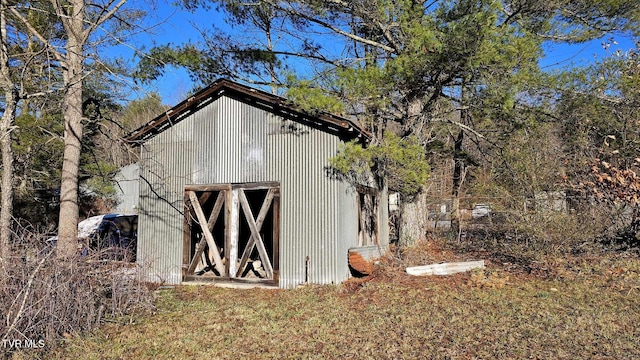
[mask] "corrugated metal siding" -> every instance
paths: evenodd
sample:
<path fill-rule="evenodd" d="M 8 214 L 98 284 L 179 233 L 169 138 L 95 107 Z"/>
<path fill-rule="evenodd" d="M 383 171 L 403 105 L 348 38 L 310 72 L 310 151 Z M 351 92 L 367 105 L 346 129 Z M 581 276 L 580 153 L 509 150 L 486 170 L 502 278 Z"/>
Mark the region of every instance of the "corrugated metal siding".
<path fill-rule="evenodd" d="M 356 221 L 341 222 L 342 217 L 356 219 L 355 196 L 347 192 L 346 185 L 327 178 L 325 168 L 328 164 L 328 159 L 336 154 L 340 140 L 336 137 L 315 129 L 282 119 L 266 111 L 250 106 L 224 96 L 217 101 L 219 114 L 218 135 L 216 139 L 216 155 L 217 163 L 211 183 L 230 183 L 276 181 L 280 183 L 281 203 L 280 258 L 280 286 L 287 288 L 303 283 L 307 275 L 310 282 L 323 284 L 343 281 L 348 277 L 347 250 L 351 245 L 346 233 L 357 234 Z M 309 256 L 309 269 L 306 268 L 306 256 Z"/>
<path fill-rule="evenodd" d="M 193 148 L 193 173 L 192 182 L 198 184 L 215 183 L 214 175 L 217 173 L 210 170 L 216 168 L 216 154 L 220 152 L 219 142 L 216 138 L 219 126 L 218 122 L 218 102 L 214 102 L 192 115 L 193 119 L 186 120 L 191 123 L 194 129 L 193 134 L 193 143 L 195 144 Z"/>
<path fill-rule="evenodd" d="M 217 162 L 211 183 L 235 183 L 271 181 L 266 176 L 265 170 L 267 161 L 265 154 L 268 130 L 268 122 L 266 118 L 271 114 L 226 97 L 222 97 L 217 101 L 219 108 L 218 134 L 216 138 L 216 156 Z"/>
<path fill-rule="evenodd" d="M 192 170 L 192 133 L 189 122 L 181 122 L 169 130 L 160 134 L 142 146 L 141 157 L 139 226 L 138 235 L 138 261 L 150 281 L 176 284 L 181 282 L 182 241 L 183 225 L 183 191 L 185 183 L 191 182 Z"/>
<path fill-rule="evenodd" d="M 138 209 L 139 191 L 139 164 L 131 164 L 121 168 L 114 178 L 116 185 L 116 194 L 118 201 L 118 203 L 112 212 L 126 214 L 132 214 L 137 213 Z"/>
<path fill-rule="evenodd" d="M 182 254 L 183 190 L 186 184 L 232 183 L 276 181 L 280 183 L 281 200 L 280 241 L 280 286 L 287 288 L 303 283 L 307 276 L 311 283 L 324 284 L 341 282 L 349 277 L 347 259 L 348 249 L 356 245 L 357 217 L 355 192 L 345 184 L 328 178 L 325 170 L 329 158 L 336 154 L 341 140 L 336 137 L 315 129 L 282 119 L 268 112 L 223 96 L 176 125 L 147 142 L 143 148 L 143 175 L 147 177 L 148 185 L 143 180 L 141 186 L 139 250 L 143 260 L 153 264 L 151 275 L 170 283 L 180 283 Z M 308 255 L 309 267 L 305 268 Z"/>
<path fill-rule="evenodd" d="M 281 131 L 282 119 L 271 118 L 272 128 L 279 131 L 271 134 L 267 155 L 272 163 L 269 167 L 270 177 L 281 181 L 281 267 L 280 287 L 290 288 L 302 283 L 307 279 L 312 283 L 323 284 L 340 282 L 348 278 L 347 249 L 352 245 L 358 230 L 352 225 L 356 223 L 355 196 L 347 191 L 347 186 L 326 176 L 325 168 L 328 164 L 328 159 L 336 153 L 340 142 L 338 138 L 318 130 L 298 125 L 298 130 L 292 130 L 285 125 L 285 131 Z M 306 261 L 309 256 L 308 269 Z M 349 218 L 353 221 L 342 221 Z"/>
<path fill-rule="evenodd" d="M 195 184 L 255 182 L 267 181 L 265 174 L 265 150 L 267 138 L 267 123 L 265 119 L 268 113 L 231 99 L 223 97 L 192 115 L 192 121 L 194 128 L 194 143 L 197 144 L 194 149 L 194 175 L 193 180 Z"/>

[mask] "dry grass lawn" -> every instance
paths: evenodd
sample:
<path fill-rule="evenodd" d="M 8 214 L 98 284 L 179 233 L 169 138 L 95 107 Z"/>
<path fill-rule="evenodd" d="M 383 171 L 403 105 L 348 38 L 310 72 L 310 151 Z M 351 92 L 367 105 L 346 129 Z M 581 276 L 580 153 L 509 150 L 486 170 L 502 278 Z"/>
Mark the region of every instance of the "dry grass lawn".
<path fill-rule="evenodd" d="M 405 266 L 432 262 L 462 260 L 469 256 L 443 250 L 435 243 L 423 243 L 408 252 L 384 259 L 370 278 L 353 280 L 338 286 L 304 287 L 293 290 L 228 289 L 205 286 L 185 286 L 157 292 L 157 310 L 155 314 L 135 318 L 133 323 L 108 323 L 95 333 L 71 338 L 47 353 L 22 354 L 18 356 L 69 359 L 335 359 L 341 358 L 370 359 L 640 359 L 640 262 L 636 254 L 607 254 L 568 259 L 556 259 L 547 263 L 519 262 L 489 254 L 486 270 L 443 277 L 412 277 L 402 272 Z"/>

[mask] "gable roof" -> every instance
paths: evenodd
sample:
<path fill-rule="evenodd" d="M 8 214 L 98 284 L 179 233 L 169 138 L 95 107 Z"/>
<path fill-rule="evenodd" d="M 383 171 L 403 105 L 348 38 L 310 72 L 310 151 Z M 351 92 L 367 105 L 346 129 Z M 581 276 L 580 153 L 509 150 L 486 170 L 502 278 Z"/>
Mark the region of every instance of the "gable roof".
<path fill-rule="evenodd" d="M 225 79 L 219 79 L 209 86 L 203 89 L 150 121 L 146 124 L 133 131 L 124 138 L 127 142 L 142 143 L 169 128 L 206 105 L 224 95 L 273 113 L 287 119 L 292 120 L 328 132 L 346 140 L 359 139 L 366 142 L 371 139 L 371 134 L 351 120 L 325 112 L 310 113 L 295 106 L 287 99 L 256 89 Z"/>

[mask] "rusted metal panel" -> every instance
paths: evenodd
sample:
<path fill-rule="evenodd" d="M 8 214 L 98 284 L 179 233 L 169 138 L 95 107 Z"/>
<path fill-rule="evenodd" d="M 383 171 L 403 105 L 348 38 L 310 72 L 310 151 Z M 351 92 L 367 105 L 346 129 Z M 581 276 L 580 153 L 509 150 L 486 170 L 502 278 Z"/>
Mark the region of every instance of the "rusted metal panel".
<path fill-rule="evenodd" d="M 185 190 L 213 191 L 227 189 L 235 184 L 269 183 L 280 184 L 277 219 L 281 227 L 273 230 L 279 237 L 278 259 L 279 271 L 276 275 L 282 288 L 292 288 L 306 281 L 319 284 L 337 283 L 348 279 L 348 249 L 357 245 L 358 215 L 355 190 L 346 184 L 330 178 L 326 171 L 330 158 L 336 154 L 341 141 L 339 137 L 315 127 L 288 120 L 234 98 L 221 96 L 173 126 L 151 138 L 141 147 L 142 157 L 139 248 L 143 266 L 148 266 L 150 280 L 179 284 L 183 259 L 184 195 Z M 386 228 L 386 215 L 381 213 L 380 223 L 382 229 Z M 381 234 L 380 238 L 388 243 L 388 238 Z"/>
<path fill-rule="evenodd" d="M 380 246 L 375 245 L 371 246 L 354 247 L 349 249 L 349 253 L 356 253 L 360 255 L 364 260 L 369 261 L 373 261 L 383 256 L 386 252 L 388 246 Z"/>

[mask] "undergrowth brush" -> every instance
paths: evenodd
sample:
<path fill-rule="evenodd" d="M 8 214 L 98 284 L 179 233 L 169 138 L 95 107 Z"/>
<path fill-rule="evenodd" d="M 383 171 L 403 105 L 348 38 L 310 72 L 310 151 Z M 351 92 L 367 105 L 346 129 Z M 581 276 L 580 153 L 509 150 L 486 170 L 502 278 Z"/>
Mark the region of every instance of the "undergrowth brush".
<path fill-rule="evenodd" d="M 139 279 L 135 264 L 100 260 L 100 253 L 93 256 L 79 256 L 61 259 L 56 256 L 55 248 L 46 242 L 42 237 L 24 232 L 12 246 L 12 256 L 0 262 L 0 357 L 22 357 L 37 358 L 46 357 L 47 353 L 61 341 L 92 330 L 108 321 L 126 321 L 136 314 L 147 313 L 153 309 L 153 294 Z"/>
<path fill-rule="evenodd" d="M 370 276 L 331 286 L 303 286 L 296 289 L 226 289 L 207 286 L 181 286 L 157 292 L 157 312 L 151 316 L 139 316 L 132 325 L 109 323 L 87 335 L 69 339 L 49 356 L 59 359 L 79 357 L 90 359 L 224 359 L 228 358 L 261 359 L 368 359 L 581 358 L 619 359 L 640 357 L 640 263 L 634 253 L 604 253 L 557 258 L 544 263 L 529 259 L 521 260 L 513 253 L 508 257 L 489 257 L 493 251 L 464 252 L 442 239 L 431 239 L 406 248 L 395 249 L 378 262 Z M 484 257 L 487 268 L 448 276 L 414 277 L 405 272 L 405 267 L 435 262 L 469 260 Z"/>

